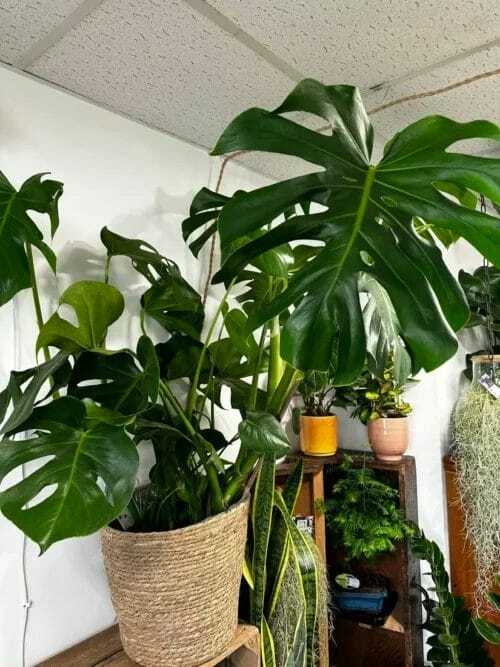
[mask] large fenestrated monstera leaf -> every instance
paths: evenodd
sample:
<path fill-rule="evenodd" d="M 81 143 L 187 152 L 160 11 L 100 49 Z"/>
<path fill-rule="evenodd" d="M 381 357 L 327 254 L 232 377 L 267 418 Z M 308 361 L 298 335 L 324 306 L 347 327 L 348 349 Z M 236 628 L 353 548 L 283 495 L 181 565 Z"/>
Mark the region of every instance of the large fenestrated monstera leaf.
<path fill-rule="evenodd" d="M 42 180 L 43 174 L 37 174 L 26 180 L 18 191 L 12 185 L 0 171 L 0 306 L 6 303 L 19 291 L 31 286 L 31 280 L 25 244 L 30 244 L 39 248 L 51 267 L 55 271 L 56 259 L 54 253 L 43 241 L 43 235 L 28 214 L 28 210 L 48 214 L 50 219 L 51 233 L 53 237 L 59 223 L 58 212 L 58 201 L 63 189 L 62 183 L 48 179 Z"/>
<path fill-rule="evenodd" d="M 55 542 L 70 537 L 89 535 L 107 524 L 122 512 L 133 492 L 138 465 L 138 454 L 134 444 L 122 427 L 104 423 L 86 423 L 85 405 L 75 398 L 65 397 L 35 410 L 29 420 L 30 428 L 37 429 L 36 436 L 26 440 L 3 440 L 0 447 L 0 481 L 24 464 L 38 461 L 41 465 L 23 479 L 0 493 L 0 511 L 41 547 L 42 553 Z"/>
<path fill-rule="evenodd" d="M 325 86 L 313 80 L 304 80 L 273 113 L 255 107 L 241 114 L 226 129 L 212 153 L 217 155 L 238 150 L 267 151 L 295 156 L 321 167 L 321 171 L 267 186 L 235 197 L 222 208 L 218 222 L 224 264 L 214 280 L 224 282 L 236 276 L 260 254 L 283 244 L 299 240 L 322 242 L 322 250 L 296 273 L 282 294 L 255 313 L 250 324 L 254 329 L 294 304 L 295 309 L 284 326 L 281 344 L 282 356 L 295 367 L 305 369 L 327 369 L 332 358 L 337 359 L 336 383 L 340 384 L 353 382 L 364 364 L 366 345 L 357 281 L 360 271 L 371 275 L 387 290 L 401 325 L 402 334 L 415 366 L 432 370 L 455 353 L 457 345 L 454 333 L 466 323 L 469 313 L 462 290 L 445 265 L 437 244 L 415 232 L 413 220 L 418 217 L 434 228 L 446 229 L 466 239 L 494 264 L 500 264 L 500 220 L 468 208 L 444 194 L 452 188 L 482 193 L 494 202 L 500 202 L 500 160 L 464 155 L 447 150 L 454 142 L 475 137 L 500 140 L 499 126 L 482 120 L 463 124 L 440 116 L 427 117 L 399 132 L 387 145 L 379 165 L 370 165 L 374 133 L 357 89 L 350 86 Z M 320 203 L 325 209 L 318 213 L 293 216 L 227 255 L 227 249 L 262 228 L 264 222 L 278 217 L 293 205 L 306 201 Z M 329 121 L 333 133 L 324 136 L 281 115 L 290 112 L 308 112 Z"/>
<path fill-rule="evenodd" d="M 153 343 L 148 337 L 142 335 L 138 342 L 136 355 L 126 349 L 115 353 L 103 353 L 87 351 L 79 355 L 75 363 L 68 385 L 68 393 L 80 399 L 88 398 L 105 408 L 126 415 L 132 415 L 142 412 L 148 405 L 150 399 L 153 403 L 157 399 L 160 373 L 159 363 Z M 138 360 L 142 368 L 137 365 Z"/>
<path fill-rule="evenodd" d="M 16 430 L 30 417 L 37 402 L 41 401 L 62 387 L 66 386 L 72 370 L 68 359 L 69 353 L 60 350 L 52 359 L 38 366 L 20 371 L 12 371 L 7 386 L 0 394 L 0 423 L 4 420 L 9 407 L 12 408 L 8 418 L 0 430 L 1 435 Z M 51 386 L 44 391 L 49 380 Z"/>

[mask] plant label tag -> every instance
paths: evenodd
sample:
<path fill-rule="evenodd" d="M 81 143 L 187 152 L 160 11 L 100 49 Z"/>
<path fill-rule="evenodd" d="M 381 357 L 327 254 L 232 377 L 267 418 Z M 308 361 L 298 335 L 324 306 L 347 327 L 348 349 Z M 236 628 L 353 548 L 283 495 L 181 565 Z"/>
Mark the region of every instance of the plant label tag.
<path fill-rule="evenodd" d="M 312 536 L 314 531 L 314 516 L 296 515 L 298 516 L 293 517 L 296 524 L 299 530 L 304 533 L 308 534 Z"/>
<path fill-rule="evenodd" d="M 134 520 L 131 513 L 126 510 L 123 513 L 118 516 L 118 521 L 123 529 L 125 531 L 132 527 L 134 523 Z"/>
<path fill-rule="evenodd" d="M 487 372 L 481 376 L 479 381 L 482 386 L 496 399 L 500 399 L 500 386 L 496 385 L 491 376 Z"/>

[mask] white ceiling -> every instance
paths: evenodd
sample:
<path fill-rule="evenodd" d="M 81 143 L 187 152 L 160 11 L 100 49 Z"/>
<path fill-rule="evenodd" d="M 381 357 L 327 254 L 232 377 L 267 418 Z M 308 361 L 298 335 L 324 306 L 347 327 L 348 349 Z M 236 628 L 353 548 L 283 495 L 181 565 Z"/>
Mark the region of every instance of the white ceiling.
<path fill-rule="evenodd" d="M 203 0 L 0 0 L 0 59 L 6 63 L 130 117 L 209 149 L 230 120 L 247 106 L 275 107 L 299 79 L 310 76 L 328 83 L 355 83 L 362 88 L 367 108 L 416 92 L 437 88 L 500 67 L 500 2 L 494 0 Z M 433 97 L 405 103 L 374 115 L 374 121 L 381 143 L 407 123 L 423 115 L 439 112 L 461 120 L 483 117 L 497 121 L 500 116 L 500 75 Z M 242 158 L 250 167 L 274 176 L 291 176 L 302 169 L 289 159 L 256 154 Z M 491 153 L 493 146 L 476 144 L 473 150 Z"/>

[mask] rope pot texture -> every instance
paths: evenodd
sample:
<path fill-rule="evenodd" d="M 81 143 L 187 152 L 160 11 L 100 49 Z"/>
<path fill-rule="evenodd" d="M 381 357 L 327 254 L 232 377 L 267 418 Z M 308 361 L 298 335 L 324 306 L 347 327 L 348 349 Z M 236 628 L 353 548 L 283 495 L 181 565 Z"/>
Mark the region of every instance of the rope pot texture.
<path fill-rule="evenodd" d="M 233 638 L 237 628 L 239 590 L 244 557 L 250 499 L 246 497 L 226 511 L 192 526 L 171 531 L 143 533 L 123 532 L 108 527 L 101 532 L 102 551 L 113 604 L 117 614 L 123 647 L 131 659 L 146 667 L 194 667 L 221 653 Z"/>

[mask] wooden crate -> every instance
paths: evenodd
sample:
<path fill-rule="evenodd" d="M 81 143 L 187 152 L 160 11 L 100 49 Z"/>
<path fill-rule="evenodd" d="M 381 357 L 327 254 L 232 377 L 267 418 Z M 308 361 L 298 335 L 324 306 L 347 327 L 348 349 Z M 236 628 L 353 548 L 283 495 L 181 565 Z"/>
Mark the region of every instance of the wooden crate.
<path fill-rule="evenodd" d="M 388 578 L 399 597 L 398 603 L 383 627 L 372 627 L 341 618 L 336 618 L 334 637 L 336 644 L 330 643 L 328 663 L 321 663 L 340 667 L 364 667 L 381 663 L 385 667 L 413 667 L 423 665 L 422 631 L 419 627 L 422 621 L 422 613 L 420 595 L 415 585 L 420 583 L 420 572 L 419 561 L 413 557 L 407 545 L 400 545 L 396 551 L 379 558 L 372 569 Z M 328 495 L 335 469 L 340 464 L 342 452 L 332 457 L 304 457 L 305 465 L 304 483 L 296 511 L 301 514 L 314 514 L 316 518 L 315 540 L 325 556 L 326 562 L 332 564 L 341 553 L 337 545 L 330 545 L 325 528 L 324 517 L 319 516 L 315 504 L 316 500 Z M 413 457 L 405 456 L 399 464 L 389 464 L 377 461 L 370 453 L 347 451 L 358 465 L 364 464 L 384 472 L 399 490 L 400 504 L 407 518 L 418 523 L 415 462 Z M 278 467 L 279 481 L 292 470 L 297 460 L 291 460 Z"/>
<path fill-rule="evenodd" d="M 450 573 L 451 589 L 453 594 L 464 597 L 467 608 L 473 609 L 473 590 L 476 577 L 476 569 L 474 559 L 474 553 L 472 547 L 466 538 L 463 513 L 460 505 L 457 481 L 456 465 L 449 457 L 445 457 L 444 466 L 446 481 L 448 520 L 448 528 L 450 552 Z M 495 646 L 486 643 L 485 645 L 496 665 L 500 665 L 500 646 Z M 500 625 L 500 613 L 493 612 L 486 617 L 492 622 Z"/>
<path fill-rule="evenodd" d="M 138 665 L 128 657 L 123 650 L 117 626 L 114 626 L 41 663 L 38 667 L 105 667 L 133 667 Z M 249 625 L 239 625 L 234 639 L 224 652 L 198 667 L 214 667 L 219 664 L 228 667 L 260 667 L 260 658 L 259 635 L 257 628 Z"/>

